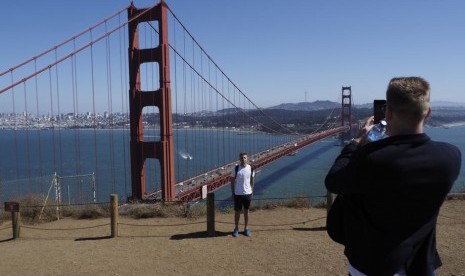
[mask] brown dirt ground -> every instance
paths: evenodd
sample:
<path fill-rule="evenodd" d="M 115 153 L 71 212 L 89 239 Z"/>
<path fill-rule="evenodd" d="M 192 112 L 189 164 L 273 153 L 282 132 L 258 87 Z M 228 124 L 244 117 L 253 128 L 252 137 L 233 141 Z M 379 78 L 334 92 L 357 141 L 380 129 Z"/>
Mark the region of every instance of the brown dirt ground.
<path fill-rule="evenodd" d="M 0 275 L 35 275 L 224 275 L 347 275 L 347 261 L 343 254 L 343 247 L 331 241 L 325 231 L 325 209 L 297 209 L 281 208 L 272 210 L 259 210 L 251 213 L 251 237 L 240 235 L 237 239 L 231 236 L 233 214 L 216 214 L 217 235 L 211 238 L 206 235 L 206 218 L 194 219 L 171 218 L 131 219 L 119 217 L 119 238 L 110 239 L 110 219 L 83 220 L 65 219 L 49 223 L 31 226 L 24 225 L 21 229 L 21 238 L 11 241 L 11 227 L 8 221 L 0 225 Z M 438 275 L 465 275 L 465 218 L 465 200 L 452 200 L 444 203 L 438 223 L 438 249 L 444 264 L 438 271 Z"/>

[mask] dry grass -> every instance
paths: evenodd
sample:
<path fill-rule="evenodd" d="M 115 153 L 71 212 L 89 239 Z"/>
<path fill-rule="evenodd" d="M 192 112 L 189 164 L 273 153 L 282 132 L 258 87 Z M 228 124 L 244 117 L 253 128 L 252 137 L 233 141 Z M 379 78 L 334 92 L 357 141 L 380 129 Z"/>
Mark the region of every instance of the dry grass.
<path fill-rule="evenodd" d="M 110 217 L 111 213 L 111 208 L 109 204 L 62 205 L 45 205 L 46 199 L 43 195 L 31 194 L 14 200 L 20 203 L 21 221 L 26 224 L 33 224 L 53 221 L 59 218 L 69 217 L 77 219 L 94 219 Z M 119 215 L 136 219 L 177 217 L 192 218 L 206 217 L 207 209 L 205 202 L 200 202 L 192 204 L 180 203 L 166 203 L 158 202 L 156 203 L 135 203 L 125 204 L 119 207 Z M 312 206 L 311 198 L 304 196 L 289 199 L 269 200 L 255 200 L 252 204 L 251 211 L 276 209 L 280 207 L 297 208 L 326 207 L 325 199 Z M 7 220 L 11 219 L 10 213 L 5 212 L 0 213 L 0 224 Z M 223 213 L 230 213 L 234 211 L 231 205 L 227 207 L 217 208 L 217 211 Z"/>
<path fill-rule="evenodd" d="M 55 205 L 48 205 L 44 206 L 45 197 L 40 195 L 28 195 L 16 200 L 20 205 L 21 219 L 24 224 L 33 224 L 53 221 L 59 218 L 69 217 L 76 219 L 94 219 L 110 217 L 111 213 L 111 208 L 109 204 L 63 205 L 58 207 Z M 191 204 L 181 203 L 166 203 L 159 202 L 155 203 L 130 203 L 119 206 L 119 215 L 129 217 L 135 219 L 160 218 L 179 217 L 193 219 L 206 216 L 207 212 L 206 202 L 200 202 Z M 318 201 L 307 196 L 302 196 L 290 199 L 258 200 L 252 201 L 251 211 L 266 210 L 272 210 L 278 208 L 294 208 L 298 209 L 319 208 L 326 208 L 326 200 L 322 199 Z M 225 207 L 217 207 L 217 212 L 224 213 L 233 213 L 233 206 L 227 206 Z M 0 224 L 11 219 L 9 212 L 0 212 Z M 455 199 L 464 199 L 465 197 L 456 195 L 449 197 Z"/>
<path fill-rule="evenodd" d="M 22 221 L 26 223 L 33 224 L 40 222 L 47 222 L 51 221 L 56 220 L 57 216 L 57 210 L 56 206 L 45 206 L 46 197 L 42 195 L 34 194 L 30 194 L 19 198 L 15 201 L 19 202 L 20 208 L 20 212 Z"/>
<path fill-rule="evenodd" d="M 109 204 L 102 204 L 104 205 L 96 204 L 91 204 L 89 205 L 85 205 L 77 207 L 67 206 L 66 205 L 65 211 L 66 209 L 66 214 L 64 211 L 64 216 L 67 216 L 72 217 L 78 219 L 93 219 L 110 217 L 111 213 L 111 208 Z"/>
<path fill-rule="evenodd" d="M 173 217 L 196 218 L 201 217 L 206 215 L 206 204 L 199 204 L 191 205 L 193 204 L 173 203 L 160 203 L 152 204 L 137 203 L 135 204 L 126 204 L 120 207 L 119 212 L 120 215 L 129 217 L 137 219 L 152 218 L 160 217 L 162 218 Z"/>
<path fill-rule="evenodd" d="M 95 219 L 110 216 L 110 208 L 108 204 L 98 204 L 76 205 L 71 206 L 69 205 L 61 205 L 61 206 L 46 204 L 46 200 L 45 196 L 35 194 L 31 194 L 18 198 L 14 201 L 18 202 L 20 206 L 20 217 L 23 224 L 34 224 L 48 222 L 57 220 L 59 218 L 70 217 L 78 219 Z M 8 212 L 2 212 L 0 218 L 0 223 L 11 219 L 11 214 Z"/>
<path fill-rule="evenodd" d="M 282 207 L 293 208 L 297 209 L 317 207 L 318 208 L 326 206 L 326 201 L 319 201 L 316 205 L 312 204 L 312 199 L 307 196 L 300 196 L 293 198 L 288 199 L 270 200 L 262 200 L 258 201 L 251 206 L 251 211 L 260 210 L 270 210 Z"/>

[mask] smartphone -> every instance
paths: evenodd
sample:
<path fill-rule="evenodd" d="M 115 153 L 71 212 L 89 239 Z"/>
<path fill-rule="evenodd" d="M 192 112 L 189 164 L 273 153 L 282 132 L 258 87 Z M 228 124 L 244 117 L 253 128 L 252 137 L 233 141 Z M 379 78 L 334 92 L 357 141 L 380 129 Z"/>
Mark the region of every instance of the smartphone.
<path fill-rule="evenodd" d="M 375 99 L 373 104 L 374 120 L 374 124 L 380 123 L 379 122 L 379 121 L 384 119 L 385 117 L 385 110 L 386 100 L 382 100 L 378 99 L 376 101 Z"/>

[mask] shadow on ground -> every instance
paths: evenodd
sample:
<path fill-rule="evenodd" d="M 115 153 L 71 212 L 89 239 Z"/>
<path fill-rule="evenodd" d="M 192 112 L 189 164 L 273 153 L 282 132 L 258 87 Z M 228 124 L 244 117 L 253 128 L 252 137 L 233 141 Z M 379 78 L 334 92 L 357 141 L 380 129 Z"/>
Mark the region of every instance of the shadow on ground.
<path fill-rule="evenodd" d="M 201 232 L 196 232 L 184 234 L 179 234 L 171 236 L 170 240 L 179 240 L 190 239 L 207 238 L 218 237 L 222 236 L 226 236 L 231 235 L 231 232 L 225 232 L 215 231 L 215 234 L 210 236 L 206 231 L 199 231 Z"/>
<path fill-rule="evenodd" d="M 14 240 L 14 238 L 7 238 L 9 239 L 0 240 L 0 243 L 2 243 Z"/>
<path fill-rule="evenodd" d="M 109 239 L 112 237 L 110 236 L 103 236 L 99 237 L 88 237 L 78 238 L 74 240 L 76 241 L 91 241 L 100 240 Z"/>
<path fill-rule="evenodd" d="M 321 231 L 325 231 L 328 229 L 324 226 L 319 226 L 321 227 L 313 227 L 309 228 L 305 227 L 297 227 L 293 228 L 293 230 L 300 231 L 316 231 L 314 232 Z"/>

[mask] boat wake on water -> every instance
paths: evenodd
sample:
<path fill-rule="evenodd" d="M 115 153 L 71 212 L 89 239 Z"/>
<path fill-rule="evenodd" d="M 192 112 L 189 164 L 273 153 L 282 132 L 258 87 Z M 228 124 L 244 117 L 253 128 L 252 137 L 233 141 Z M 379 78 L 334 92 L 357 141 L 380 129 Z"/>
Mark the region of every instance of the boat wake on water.
<path fill-rule="evenodd" d="M 189 153 L 181 152 L 179 154 L 181 157 L 182 158 L 186 160 L 192 160 L 193 158 Z"/>

